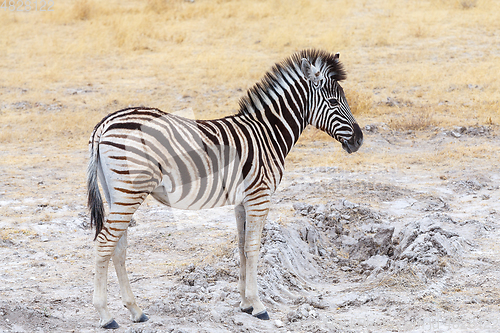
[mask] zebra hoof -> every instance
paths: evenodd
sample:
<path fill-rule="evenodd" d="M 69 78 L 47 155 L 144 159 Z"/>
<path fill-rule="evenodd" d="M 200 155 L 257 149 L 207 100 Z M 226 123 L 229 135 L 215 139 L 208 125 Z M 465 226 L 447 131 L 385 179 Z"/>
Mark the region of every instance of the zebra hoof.
<path fill-rule="evenodd" d="M 115 320 L 113 318 L 111 321 L 106 324 L 102 326 L 102 328 L 107 329 L 118 329 L 119 327 L 119 326 Z"/>
<path fill-rule="evenodd" d="M 147 316 L 143 313 L 142 313 L 139 319 L 134 321 L 134 322 L 138 323 L 141 322 L 145 322 L 149 320 L 148 316 Z"/>
<path fill-rule="evenodd" d="M 253 308 L 251 305 L 250 307 L 245 309 L 241 309 L 241 311 L 246 313 L 248 314 L 252 314 L 253 310 Z"/>
<path fill-rule="evenodd" d="M 270 319 L 267 311 L 265 310 L 253 316 L 261 320 L 268 320 Z"/>

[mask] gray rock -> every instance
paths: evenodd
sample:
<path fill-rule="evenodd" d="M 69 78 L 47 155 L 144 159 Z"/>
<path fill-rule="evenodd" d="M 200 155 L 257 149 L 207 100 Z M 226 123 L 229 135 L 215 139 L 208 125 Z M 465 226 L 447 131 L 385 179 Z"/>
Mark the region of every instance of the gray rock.
<path fill-rule="evenodd" d="M 373 270 L 379 268 L 383 269 L 387 267 L 389 259 L 389 257 L 385 255 L 375 255 L 364 261 L 360 263 L 362 268 L 366 270 Z"/>
<path fill-rule="evenodd" d="M 378 226 L 378 231 L 376 233 L 373 237 L 374 241 L 378 248 L 377 251 L 378 254 L 384 255 L 392 252 L 393 245 L 392 244 L 392 238 L 394 231 L 394 226 L 388 226 L 384 225 L 379 227 Z"/>
<path fill-rule="evenodd" d="M 355 260 L 363 261 L 367 259 L 376 254 L 377 250 L 377 246 L 372 236 L 363 236 L 358 240 L 357 244 L 353 246 L 349 252 L 349 258 Z"/>
<path fill-rule="evenodd" d="M 346 235 L 342 235 L 340 239 L 341 243 L 343 247 L 350 247 L 355 245 L 359 242 L 357 240 L 352 237 Z"/>

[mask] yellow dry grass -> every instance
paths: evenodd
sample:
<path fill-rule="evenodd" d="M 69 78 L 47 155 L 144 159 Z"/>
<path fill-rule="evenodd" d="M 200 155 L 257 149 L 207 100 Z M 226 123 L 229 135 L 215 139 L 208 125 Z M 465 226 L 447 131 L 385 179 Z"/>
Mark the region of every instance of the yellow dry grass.
<path fill-rule="evenodd" d="M 500 90 L 500 59 L 498 39 L 500 2 L 493 0 L 445 0 L 409 1 L 383 0 L 372 2 L 361 0 L 286 0 L 256 1 L 197 0 L 193 3 L 180 0 L 128 0 L 103 2 L 89 0 L 77 1 L 62 0 L 55 2 L 52 12 L 15 12 L 0 9 L 0 142 L 85 147 L 91 129 L 105 114 L 130 105 L 145 105 L 204 118 L 220 117 L 236 112 L 239 98 L 276 62 L 298 50 L 306 48 L 320 48 L 340 53 L 349 75 L 343 85 L 353 111 L 362 125 L 368 122 L 387 122 L 397 128 L 421 129 L 430 126 L 447 126 L 479 123 L 500 124 Z M 394 107 L 387 106 L 388 98 L 401 102 Z M 420 124 L 422 112 L 429 118 Z"/>
<path fill-rule="evenodd" d="M 410 131 L 416 131 L 426 129 L 432 126 L 437 125 L 433 117 L 433 112 L 427 107 L 422 108 L 414 108 L 411 113 L 404 113 L 400 115 L 392 115 L 389 119 L 389 126 L 397 130 Z"/>

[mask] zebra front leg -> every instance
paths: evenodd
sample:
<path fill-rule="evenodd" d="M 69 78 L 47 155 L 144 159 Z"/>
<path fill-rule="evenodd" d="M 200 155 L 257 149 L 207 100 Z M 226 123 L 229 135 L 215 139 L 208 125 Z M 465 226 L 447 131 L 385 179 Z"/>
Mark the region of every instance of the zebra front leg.
<path fill-rule="evenodd" d="M 134 322 L 144 322 L 149 319 L 136 304 L 135 298 L 132 292 L 129 281 L 125 266 L 126 255 L 127 241 L 127 233 L 126 230 L 118 242 L 112 257 L 119 283 L 122 299 L 124 305 L 131 313 L 131 320 Z"/>
<path fill-rule="evenodd" d="M 267 199 L 267 203 L 263 202 L 257 205 L 246 208 L 245 242 L 244 245 L 244 254 L 246 262 L 245 299 L 252 309 L 252 315 L 263 320 L 268 320 L 269 316 L 264 305 L 260 300 L 258 293 L 257 272 L 258 261 L 260 254 L 261 234 L 269 210 L 268 206 L 269 202 Z"/>
<path fill-rule="evenodd" d="M 240 271 L 239 276 L 238 289 L 240 293 L 241 298 L 240 309 L 244 312 L 251 314 L 253 310 L 252 304 L 247 300 L 245 295 L 246 283 L 246 260 L 244 248 L 245 246 L 245 228 L 246 222 L 245 209 L 243 205 L 239 205 L 235 207 L 235 215 L 237 224 L 238 238 L 238 244 L 240 259 Z"/>

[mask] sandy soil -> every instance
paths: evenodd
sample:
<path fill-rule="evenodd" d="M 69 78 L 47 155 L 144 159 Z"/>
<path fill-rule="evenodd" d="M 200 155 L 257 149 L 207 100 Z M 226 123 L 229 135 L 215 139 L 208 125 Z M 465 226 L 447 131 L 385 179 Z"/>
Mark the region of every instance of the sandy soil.
<path fill-rule="evenodd" d="M 120 326 L 120 332 L 500 332 L 500 249 L 497 241 L 500 235 L 500 177 L 497 152 L 493 150 L 488 158 L 472 157 L 466 163 L 445 165 L 430 162 L 394 163 L 391 168 L 373 163 L 368 167 L 349 165 L 349 158 L 329 167 L 306 168 L 294 166 L 287 172 L 280 188 L 273 198 L 274 205 L 265 227 L 259 273 L 260 292 L 271 316 L 271 321 L 260 321 L 239 311 L 237 285 L 238 264 L 235 223 L 231 207 L 198 212 L 171 210 L 149 199 L 135 215 L 136 225 L 129 229 L 128 271 L 138 303 L 151 318 L 147 323 L 133 324 L 121 304 L 116 276 L 111 268 L 108 295 L 110 308 Z M 20 167 L 1 166 L 0 175 L 0 231 L 0 332 L 101 332 L 91 299 L 93 288 L 93 231 L 89 230 L 83 181 L 87 152 L 83 150 L 48 154 L 46 149 L 7 145 L 3 154 L 17 153 L 25 159 L 38 161 L 35 168 L 29 162 Z M 395 132 L 380 124 L 371 124 L 365 131 L 365 145 L 358 154 L 378 152 L 382 155 L 416 155 L 431 151 L 443 155 L 450 146 L 475 147 L 488 142 L 490 147 L 499 147 L 498 127 L 482 127 L 435 129 L 416 134 Z M 296 155 L 329 154 L 340 148 L 338 143 L 321 141 L 294 147 Z M 12 197 L 13 192 L 22 193 L 22 199 Z"/>

